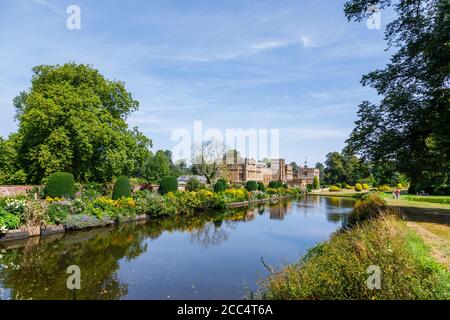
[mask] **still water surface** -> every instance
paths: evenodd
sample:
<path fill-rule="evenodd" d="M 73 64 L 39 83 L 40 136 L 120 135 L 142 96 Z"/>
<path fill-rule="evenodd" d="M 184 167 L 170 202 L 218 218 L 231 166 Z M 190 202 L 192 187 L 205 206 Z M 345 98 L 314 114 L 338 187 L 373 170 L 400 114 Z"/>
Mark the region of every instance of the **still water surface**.
<path fill-rule="evenodd" d="M 324 240 L 344 223 L 354 201 L 347 199 L 309 196 L 295 201 L 232 212 L 173 217 L 151 221 L 63 234 L 11 243 L 0 243 L 0 299 L 73 299 L 75 294 L 67 289 L 66 282 L 68 276 L 66 272 L 68 265 L 78 265 L 81 271 L 81 289 L 76 292 L 76 299 L 239 299 L 257 288 L 257 280 L 267 275 L 267 270 L 262 261 L 267 265 L 278 266 L 297 261 L 307 249 Z"/>

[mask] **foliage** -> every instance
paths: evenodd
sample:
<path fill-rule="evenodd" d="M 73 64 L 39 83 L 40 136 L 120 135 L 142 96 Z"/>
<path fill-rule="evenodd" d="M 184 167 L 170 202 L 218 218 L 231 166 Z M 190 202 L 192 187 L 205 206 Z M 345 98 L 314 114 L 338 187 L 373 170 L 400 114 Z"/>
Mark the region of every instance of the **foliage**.
<path fill-rule="evenodd" d="M 342 189 L 338 186 L 334 185 L 330 187 L 329 190 L 331 192 L 337 192 L 341 190 Z"/>
<path fill-rule="evenodd" d="M 168 177 L 165 177 L 160 181 L 159 192 L 163 195 L 168 193 L 177 191 L 178 187 L 178 182 L 176 177 L 170 176 L 166 176 Z"/>
<path fill-rule="evenodd" d="M 220 194 L 226 201 L 227 202 L 240 202 L 247 201 L 249 200 L 249 196 L 247 190 L 243 188 L 239 188 L 241 189 L 228 189 L 220 193 Z"/>
<path fill-rule="evenodd" d="M 92 216 L 85 214 L 75 214 L 73 215 L 69 215 L 66 219 L 65 223 L 65 227 L 68 229 L 80 229 L 92 227 L 104 226 L 110 224 L 111 222 L 108 218 L 108 217 L 99 218 L 94 216 Z"/>
<path fill-rule="evenodd" d="M 319 182 L 319 178 L 316 176 L 314 176 L 313 183 L 313 189 L 317 190 L 317 188 L 318 190 L 320 186 Z"/>
<path fill-rule="evenodd" d="M 253 191 L 258 190 L 258 185 L 256 181 L 250 180 L 246 182 L 245 189 L 250 192 Z"/>
<path fill-rule="evenodd" d="M 25 172 L 18 162 L 17 160 L 18 156 L 18 149 L 21 138 L 19 134 L 11 134 L 7 140 L 5 140 L 0 136 L 0 184 L 11 184 L 9 185 L 24 184 L 27 177 Z"/>
<path fill-rule="evenodd" d="M 112 199 L 117 200 L 123 197 L 131 197 L 131 190 L 130 181 L 128 177 L 126 176 L 120 176 L 116 181 L 114 185 L 112 196 Z"/>
<path fill-rule="evenodd" d="M 218 193 L 219 192 L 225 191 L 227 189 L 228 185 L 227 181 L 224 179 L 219 179 L 214 185 L 214 192 Z"/>
<path fill-rule="evenodd" d="M 281 181 L 270 181 L 268 186 L 270 187 L 268 188 L 279 188 L 283 186 Z"/>
<path fill-rule="evenodd" d="M 48 180 L 44 191 L 46 196 L 51 197 L 74 197 L 75 193 L 75 183 L 73 174 L 66 172 L 57 172 L 52 174 L 51 174 Z"/>
<path fill-rule="evenodd" d="M 387 192 L 391 190 L 390 186 L 388 185 L 382 185 L 378 187 L 378 191 L 383 192 Z"/>
<path fill-rule="evenodd" d="M 199 180 L 197 178 L 193 177 L 192 177 L 187 181 L 186 186 L 186 190 L 189 191 L 197 191 L 201 188 L 201 184 Z"/>
<path fill-rule="evenodd" d="M 397 186 L 397 188 L 402 189 L 403 187 L 401 183 L 398 183 Z"/>
<path fill-rule="evenodd" d="M 347 189 L 354 189 L 354 188 L 353 186 L 348 184 L 347 182 L 343 182 L 342 184 L 342 188 Z"/>
<path fill-rule="evenodd" d="M 146 160 L 143 174 L 145 179 L 153 183 L 158 183 L 162 178 L 171 175 L 171 160 L 168 156 L 166 152 L 162 150 L 158 150 L 153 157 L 151 154 Z"/>
<path fill-rule="evenodd" d="M 67 217 L 70 213 L 70 206 L 64 203 L 56 202 L 49 204 L 47 208 L 47 212 L 48 222 L 49 222 L 53 224 L 60 224 L 64 223 Z"/>
<path fill-rule="evenodd" d="M 384 213 L 388 212 L 387 208 L 386 203 L 377 193 L 373 193 L 368 195 L 361 200 L 358 200 L 355 204 L 353 209 L 348 217 L 348 221 L 349 227 L 365 221 L 371 219 L 375 218 Z"/>
<path fill-rule="evenodd" d="M 365 183 L 362 184 L 362 189 L 364 190 L 368 190 L 369 189 L 369 185 Z"/>
<path fill-rule="evenodd" d="M 18 166 L 26 173 L 27 181 L 38 185 L 55 171 L 69 171 L 73 173 L 77 181 L 111 181 L 112 177 L 125 173 L 136 175 L 140 174 L 142 164 L 149 154 L 150 140 L 135 129 L 129 130 L 125 120 L 129 114 L 138 108 L 138 102 L 132 99 L 131 94 L 127 92 L 122 82 L 107 80 L 99 72 L 88 65 L 69 63 L 55 66 L 43 65 L 34 67 L 30 91 L 22 93 L 14 99 L 19 127 L 18 134 L 14 138 L 18 140 L 14 143 L 16 155 Z"/>
<path fill-rule="evenodd" d="M 21 223 L 21 219 L 19 215 L 11 213 L 1 208 L 0 209 L 0 233 L 2 232 L 1 231 L 6 229 L 8 230 L 13 229 L 17 229 L 20 227 Z"/>
<path fill-rule="evenodd" d="M 26 206 L 26 200 L 21 198 L 6 198 L 3 205 L 4 209 L 10 213 L 16 215 L 22 215 Z"/>
<path fill-rule="evenodd" d="M 378 105 L 364 100 L 359 106 L 357 124 L 347 141 L 347 146 L 372 163 L 385 163 L 387 158 L 394 159 L 388 162 L 394 170 L 405 173 L 411 181 L 411 185 L 424 184 L 428 193 L 450 193 L 450 141 L 448 133 L 448 123 L 450 123 L 450 110 L 449 106 L 450 96 L 449 84 L 450 50 L 450 4 L 449 0 L 401 0 L 397 1 L 385 0 L 351 0 L 345 4 L 345 14 L 349 20 L 362 21 L 370 15 L 369 6 L 378 5 L 382 8 L 393 6 L 396 15 L 386 27 L 385 36 L 390 50 L 397 49 L 386 66 L 363 76 L 362 85 L 373 87 L 382 98 Z"/>
<path fill-rule="evenodd" d="M 356 183 L 354 187 L 355 191 L 360 192 L 364 189 L 363 188 L 361 184 L 360 183 Z"/>
<path fill-rule="evenodd" d="M 450 295 L 448 284 L 450 280 L 450 276 L 443 266 L 434 261 L 430 254 L 430 250 L 419 236 L 407 228 L 405 224 L 394 217 L 388 216 L 368 222 L 344 232 L 334 234 L 329 241 L 321 243 L 310 249 L 303 259 L 296 264 L 290 265 L 261 281 L 261 290 L 257 297 L 264 299 L 278 299 L 282 300 L 301 299 L 365 299 L 369 300 L 380 299 L 447 299 Z M 378 266 L 382 273 L 381 282 L 382 290 L 372 290 L 367 286 L 368 268 L 371 264 Z"/>
<path fill-rule="evenodd" d="M 266 188 L 265 187 L 264 183 L 262 182 L 258 182 L 258 190 L 264 192 Z"/>
<path fill-rule="evenodd" d="M 44 201 L 32 199 L 27 201 L 24 211 L 23 217 L 22 219 L 27 227 L 39 226 L 45 223 L 45 221 L 47 218 L 47 208 L 48 204 Z"/>
<path fill-rule="evenodd" d="M 310 192 L 313 190 L 313 184 L 307 184 L 307 191 Z"/>

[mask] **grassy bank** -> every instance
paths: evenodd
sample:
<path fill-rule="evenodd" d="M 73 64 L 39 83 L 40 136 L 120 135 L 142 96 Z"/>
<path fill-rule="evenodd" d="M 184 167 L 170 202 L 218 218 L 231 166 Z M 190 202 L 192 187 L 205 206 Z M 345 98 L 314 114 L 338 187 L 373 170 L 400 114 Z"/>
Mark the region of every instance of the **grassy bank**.
<path fill-rule="evenodd" d="M 263 280 L 257 297 L 267 299 L 450 299 L 450 275 L 446 268 L 434 260 L 430 254 L 430 249 L 419 235 L 407 227 L 406 223 L 393 216 L 383 216 L 358 225 L 349 230 L 334 234 L 330 240 L 320 244 L 310 250 L 301 261 L 287 267 Z M 368 278 L 367 268 L 372 265 L 380 266 L 381 272 L 381 289 L 369 289 L 366 282 Z"/>

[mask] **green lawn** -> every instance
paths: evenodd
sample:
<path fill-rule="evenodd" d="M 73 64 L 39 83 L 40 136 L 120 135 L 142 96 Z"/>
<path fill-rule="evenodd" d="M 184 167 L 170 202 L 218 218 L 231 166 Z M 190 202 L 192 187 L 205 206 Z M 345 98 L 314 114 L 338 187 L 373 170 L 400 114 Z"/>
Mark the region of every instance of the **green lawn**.
<path fill-rule="evenodd" d="M 387 192 L 383 193 L 380 193 L 381 197 L 386 200 L 388 204 L 394 206 L 407 207 L 411 207 L 429 209 L 446 209 L 450 210 L 450 196 L 418 196 L 403 194 L 400 195 L 400 199 L 394 199 L 391 192 Z"/>

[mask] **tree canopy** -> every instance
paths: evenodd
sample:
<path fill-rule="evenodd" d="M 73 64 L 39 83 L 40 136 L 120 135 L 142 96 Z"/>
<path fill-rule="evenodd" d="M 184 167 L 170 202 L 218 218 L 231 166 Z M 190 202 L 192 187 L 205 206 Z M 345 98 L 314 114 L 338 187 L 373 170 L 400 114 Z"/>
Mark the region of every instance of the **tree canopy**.
<path fill-rule="evenodd" d="M 390 49 L 397 49 L 384 69 L 373 71 L 363 76 L 362 85 L 373 87 L 381 98 L 379 103 L 364 101 L 360 104 L 355 128 L 347 142 L 349 147 L 366 159 L 374 163 L 391 162 L 395 169 L 408 175 L 413 184 L 418 183 L 426 184 L 429 191 L 440 192 L 450 192 L 450 136 L 448 128 L 450 121 L 450 2 L 445 0 L 352 0 L 346 3 L 344 10 L 348 20 L 360 21 L 370 15 L 369 6 L 378 5 L 381 9 L 392 6 L 397 14 L 396 18 L 386 26 L 385 37 Z"/>
<path fill-rule="evenodd" d="M 18 168 L 12 168 L 13 171 L 23 170 L 28 183 L 40 183 L 52 173 L 58 171 L 72 172 L 78 181 L 110 181 L 113 176 L 126 175 L 141 175 L 141 167 L 150 154 L 151 141 L 136 129 L 129 129 L 125 120 L 130 113 L 138 109 L 139 104 L 126 90 L 123 82 L 105 79 L 99 72 L 88 65 L 71 63 L 60 65 L 43 65 L 33 68 L 33 72 L 30 89 L 21 93 L 13 101 L 16 108 L 16 118 L 19 122 L 18 133 L 10 136 L 9 140 L 14 140 L 14 148 L 10 153 L 16 152 Z M 3 147 L 9 147 L 3 142 Z"/>

